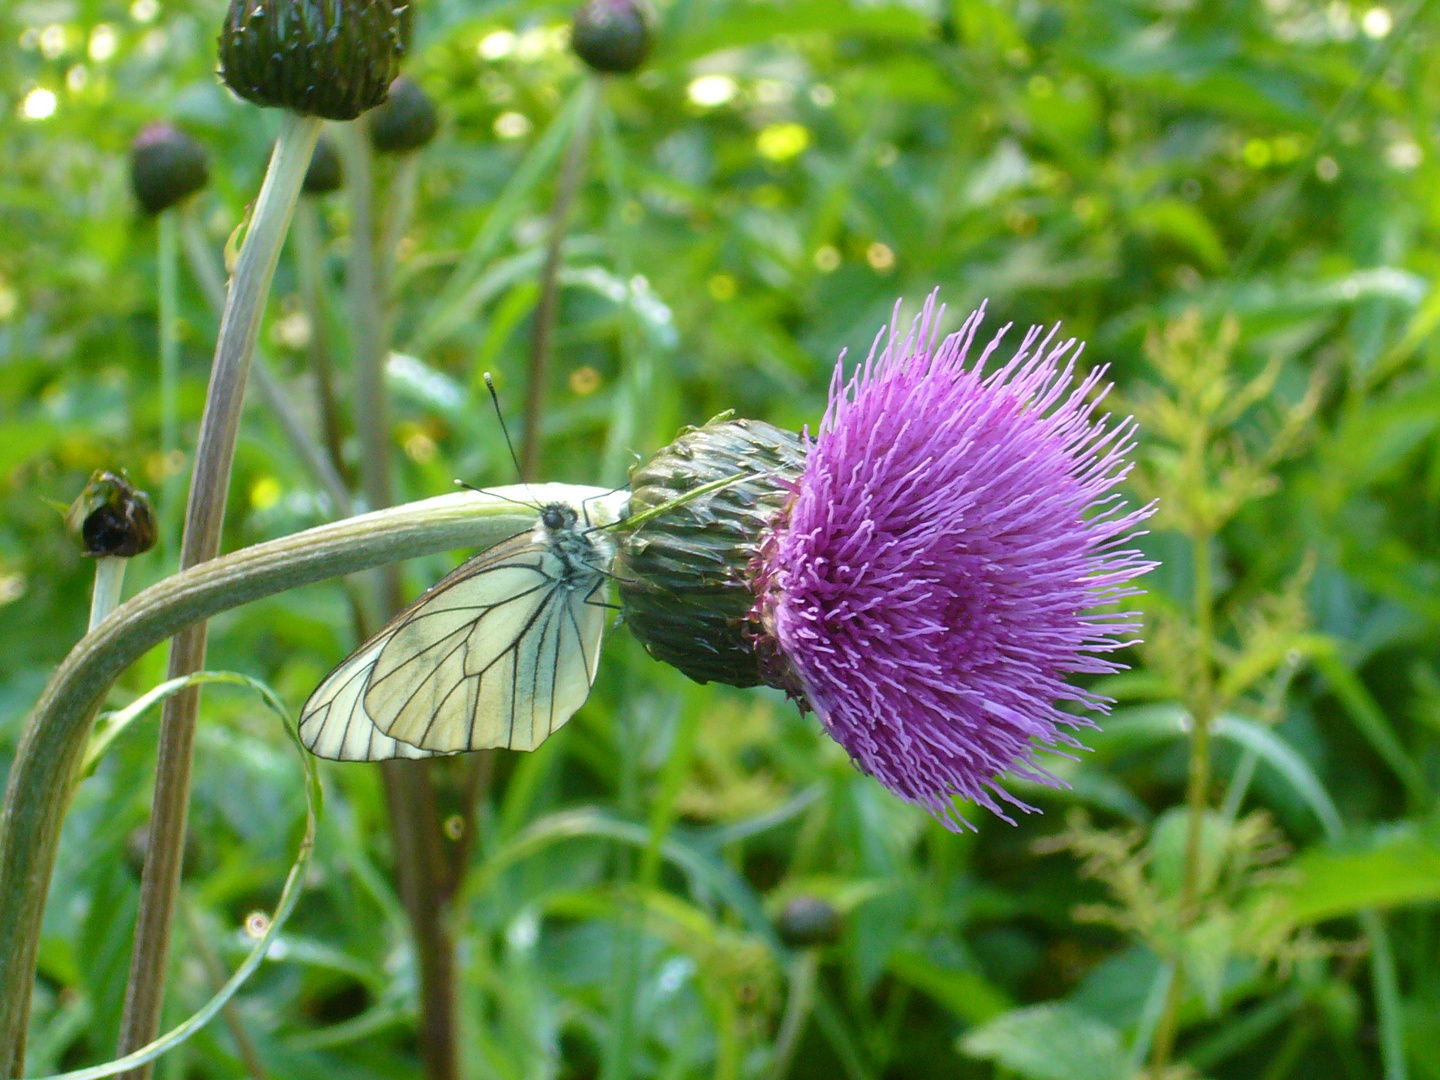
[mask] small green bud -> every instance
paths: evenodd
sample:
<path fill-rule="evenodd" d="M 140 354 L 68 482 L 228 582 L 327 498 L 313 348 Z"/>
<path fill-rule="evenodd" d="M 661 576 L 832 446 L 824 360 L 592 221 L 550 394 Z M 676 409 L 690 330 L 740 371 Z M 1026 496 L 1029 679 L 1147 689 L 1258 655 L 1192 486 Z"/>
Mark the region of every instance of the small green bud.
<path fill-rule="evenodd" d="M 572 46 L 577 55 L 594 70 L 607 73 L 629 73 L 639 67 L 649 54 L 652 36 L 653 16 L 649 6 L 641 0 L 588 0 L 574 14 L 572 26 Z"/>
<path fill-rule="evenodd" d="M 401 23 L 405 4 L 396 0 L 231 0 L 218 43 L 222 79 L 238 95 L 260 106 L 286 108 L 295 112 L 335 120 L 350 120 L 384 101 L 404 50 Z"/>
<path fill-rule="evenodd" d="M 317 143 L 302 184 L 302 190 L 307 194 L 317 196 L 329 193 L 339 189 L 343 182 L 343 171 L 340 156 L 333 143 L 328 138 L 321 136 Z"/>
<path fill-rule="evenodd" d="M 206 150 L 193 138 L 166 122 L 155 122 L 143 128 L 133 142 L 131 153 L 131 174 L 132 188 L 138 201 L 147 214 L 157 215 L 203 188 L 208 180 L 208 164 Z"/>
<path fill-rule="evenodd" d="M 615 571 L 627 626 L 652 656 L 673 665 L 698 682 L 716 681 L 736 686 L 773 685 L 798 695 L 799 689 L 778 649 L 751 617 L 756 604 L 751 569 L 769 528 L 783 509 L 805 464 L 805 446 L 800 436 L 762 422 L 717 418 L 697 429 L 689 429 L 631 474 L 631 517 L 676 501 L 703 485 L 738 477 L 738 481 L 671 507 L 622 535 Z"/>
<path fill-rule="evenodd" d="M 153 508 L 148 495 L 133 486 L 123 469 L 119 474 L 101 470 L 94 473 L 84 490 L 71 505 L 66 515 L 66 527 L 81 543 L 83 555 L 94 557 L 115 556 L 129 558 L 149 550 L 156 543 L 157 531 Z"/>
<path fill-rule="evenodd" d="M 793 948 L 803 948 L 830 945 L 838 941 L 841 929 L 841 920 L 838 912 L 829 902 L 813 896 L 801 895 L 789 901 L 776 922 L 776 929 L 782 943 Z"/>
<path fill-rule="evenodd" d="M 390 85 L 388 99 L 368 115 L 367 120 L 371 143 L 377 152 L 403 154 L 418 150 L 430 142 L 438 131 L 438 115 L 433 101 L 417 83 L 402 75 Z"/>

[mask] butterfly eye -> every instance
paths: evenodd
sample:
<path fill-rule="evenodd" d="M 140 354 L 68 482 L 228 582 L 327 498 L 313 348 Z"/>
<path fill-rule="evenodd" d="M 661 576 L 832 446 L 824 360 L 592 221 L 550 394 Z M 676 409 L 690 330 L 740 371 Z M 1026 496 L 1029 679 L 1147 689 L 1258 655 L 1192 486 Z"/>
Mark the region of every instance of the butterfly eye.
<path fill-rule="evenodd" d="M 547 530 L 556 531 L 563 529 L 566 524 L 562 509 L 555 504 L 544 508 L 541 515 L 541 521 Z"/>

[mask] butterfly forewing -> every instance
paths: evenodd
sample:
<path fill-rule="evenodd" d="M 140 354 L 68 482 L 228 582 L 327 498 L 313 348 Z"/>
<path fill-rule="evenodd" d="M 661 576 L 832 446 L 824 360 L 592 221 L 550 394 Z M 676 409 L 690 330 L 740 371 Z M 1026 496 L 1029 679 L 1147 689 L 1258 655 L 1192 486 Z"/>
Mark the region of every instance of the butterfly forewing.
<path fill-rule="evenodd" d="M 464 564 L 408 608 L 330 676 L 311 699 L 302 716 L 302 738 L 318 755 L 348 760 L 447 754 L 492 747 L 532 750 L 567 721 L 585 700 L 596 673 L 604 625 L 603 588 L 613 549 L 608 540 L 577 529 L 572 509 L 551 505 L 536 529 L 498 544 Z"/>

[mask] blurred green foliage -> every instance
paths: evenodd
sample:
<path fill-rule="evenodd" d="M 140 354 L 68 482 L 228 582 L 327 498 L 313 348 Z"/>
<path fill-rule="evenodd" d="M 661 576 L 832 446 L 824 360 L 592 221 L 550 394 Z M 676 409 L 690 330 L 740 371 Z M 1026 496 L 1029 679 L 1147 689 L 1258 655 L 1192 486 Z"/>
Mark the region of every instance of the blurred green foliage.
<path fill-rule="evenodd" d="M 605 83 L 560 278 L 563 292 L 541 479 L 621 484 L 631 461 L 725 408 L 794 428 L 818 422 L 836 355 L 863 355 L 894 304 L 941 286 L 953 320 L 986 297 L 999 321 L 1066 323 L 1144 422 L 1136 495 L 1159 495 L 1146 647 L 1105 688 L 1121 705 L 1082 761 L 1057 763 L 1069 791 L 1023 791 L 1047 813 L 954 836 L 853 770 L 840 749 L 777 695 L 692 685 L 614 632 L 595 691 L 577 719 L 535 754 L 500 758 L 457 917 L 466 1077 L 765 1076 L 798 960 L 770 925 L 790 897 L 816 893 L 842 912 L 841 941 L 822 952 L 792 1077 L 1119 1079 L 1145 1062 L 1177 958 L 1190 973 L 1176 1013 L 1176 1062 L 1206 1077 L 1440 1078 L 1440 828 L 1433 799 L 1440 762 L 1440 236 L 1440 14 L 1419 0 L 1391 8 L 1337 0 L 669 0 L 646 67 Z M 232 99 L 213 77 L 220 0 L 12 0 L 0 10 L 0 739 L 7 756 L 49 671 L 85 629 L 90 574 L 57 514 L 96 468 L 126 468 L 158 498 L 163 542 L 130 571 L 136 588 L 171 571 L 187 464 L 162 453 L 156 233 L 128 192 L 127 146 L 145 122 L 168 118 L 209 149 L 212 180 L 189 210 L 217 258 L 258 188 L 277 118 Z M 421 159 L 414 217 L 397 250 L 391 436 L 405 498 L 514 478 L 479 375 L 493 369 L 508 413 L 518 419 L 554 179 L 586 73 L 565 48 L 566 7 L 537 1 L 421 0 L 409 73 L 439 102 L 442 129 Z M 376 769 L 324 765 L 327 808 L 301 906 L 232 1012 L 160 1063 L 165 1078 L 239 1076 L 380 1078 L 415 1075 L 417 982 Z M 188 1016 L 247 949 L 246 917 L 273 906 L 304 823 L 304 776 L 274 720 L 237 691 L 206 695 L 169 1017 Z M 154 724 L 136 723 L 78 792 L 50 895 L 29 1065 L 36 1074 L 109 1058 L 123 993 L 153 767 Z M 296 707 L 353 642 L 343 591 L 327 585 L 250 606 L 214 624 L 209 666 L 258 676 Z M 246 417 L 230 500 L 227 549 L 324 521 L 328 505 L 258 402 Z M 326 325 L 306 320 L 293 248 L 282 262 L 261 344 L 307 416 L 317 397 L 305 350 L 320 329 L 348 372 L 343 294 L 348 210 L 340 192 L 320 201 Z M 1217 715 L 1212 814 L 1201 833 L 1202 919 L 1175 914 L 1186 766 L 1181 710 L 1199 699 Z M 192 273 L 180 273 L 181 447 L 193 448 L 217 321 Z M 129 672 L 113 701 L 124 705 L 163 678 L 163 650 Z M 451 565 L 436 558 L 406 568 L 414 592 Z M 379 161 L 382 193 L 400 168 Z"/>

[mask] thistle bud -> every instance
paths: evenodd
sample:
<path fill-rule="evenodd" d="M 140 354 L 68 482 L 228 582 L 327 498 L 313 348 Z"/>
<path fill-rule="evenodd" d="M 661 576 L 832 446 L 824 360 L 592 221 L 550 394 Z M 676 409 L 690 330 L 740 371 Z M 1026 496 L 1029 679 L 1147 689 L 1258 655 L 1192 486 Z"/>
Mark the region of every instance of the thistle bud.
<path fill-rule="evenodd" d="M 418 150 L 430 142 L 438 130 L 438 115 L 432 99 L 417 83 L 402 75 L 390 85 L 388 99 L 367 117 L 371 145 L 380 153 L 404 154 Z"/>
<path fill-rule="evenodd" d="M 405 5 L 394 0 L 231 0 L 219 39 L 220 75 L 237 95 L 263 107 L 279 107 L 332 120 L 350 120 L 384 101 L 404 50 L 401 22 Z"/>
<path fill-rule="evenodd" d="M 71 505 L 66 515 L 66 527 L 81 544 L 84 555 L 98 558 L 111 556 L 129 558 L 149 550 L 156 543 L 157 531 L 153 508 L 148 495 L 133 486 L 123 469 L 119 474 L 103 470 L 95 472 L 80 495 Z"/>
<path fill-rule="evenodd" d="M 650 51 L 653 19 L 649 7 L 641 0 L 588 0 L 575 13 L 572 26 L 572 46 L 577 55 L 594 70 L 607 73 L 630 73 L 641 65 Z"/>
<path fill-rule="evenodd" d="M 157 215 L 203 188 L 208 180 L 208 162 L 205 150 L 195 139 L 168 123 L 158 122 L 145 126 L 133 142 L 131 153 L 131 174 L 132 188 L 139 203 L 147 214 Z"/>
<path fill-rule="evenodd" d="M 797 692 L 784 659 L 759 636 L 751 613 L 757 604 L 750 573 L 767 530 L 782 511 L 805 464 L 805 446 L 800 436 L 761 422 L 718 417 L 702 427 L 684 431 L 676 441 L 631 473 L 631 517 L 681 499 L 676 505 L 629 531 L 620 542 L 616 571 L 626 624 L 651 655 L 676 667 L 696 681 L 751 686 L 764 683 Z M 683 497 L 700 486 L 732 477 L 736 482 L 686 501 Z"/>
<path fill-rule="evenodd" d="M 802 948 L 831 945 L 839 939 L 841 928 L 840 916 L 835 907 L 825 900 L 813 896 L 801 895 L 789 901 L 776 921 L 776 929 L 782 943 L 793 948 Z"/>
<path fill-rule="evenodd" d="M 343 182 L 343 171 L 340 156 L 330 140 L 322 136 L 317 143 L 301 187 L 305 194 L 316 196 L 327 194 L 339 189 Z"/>

